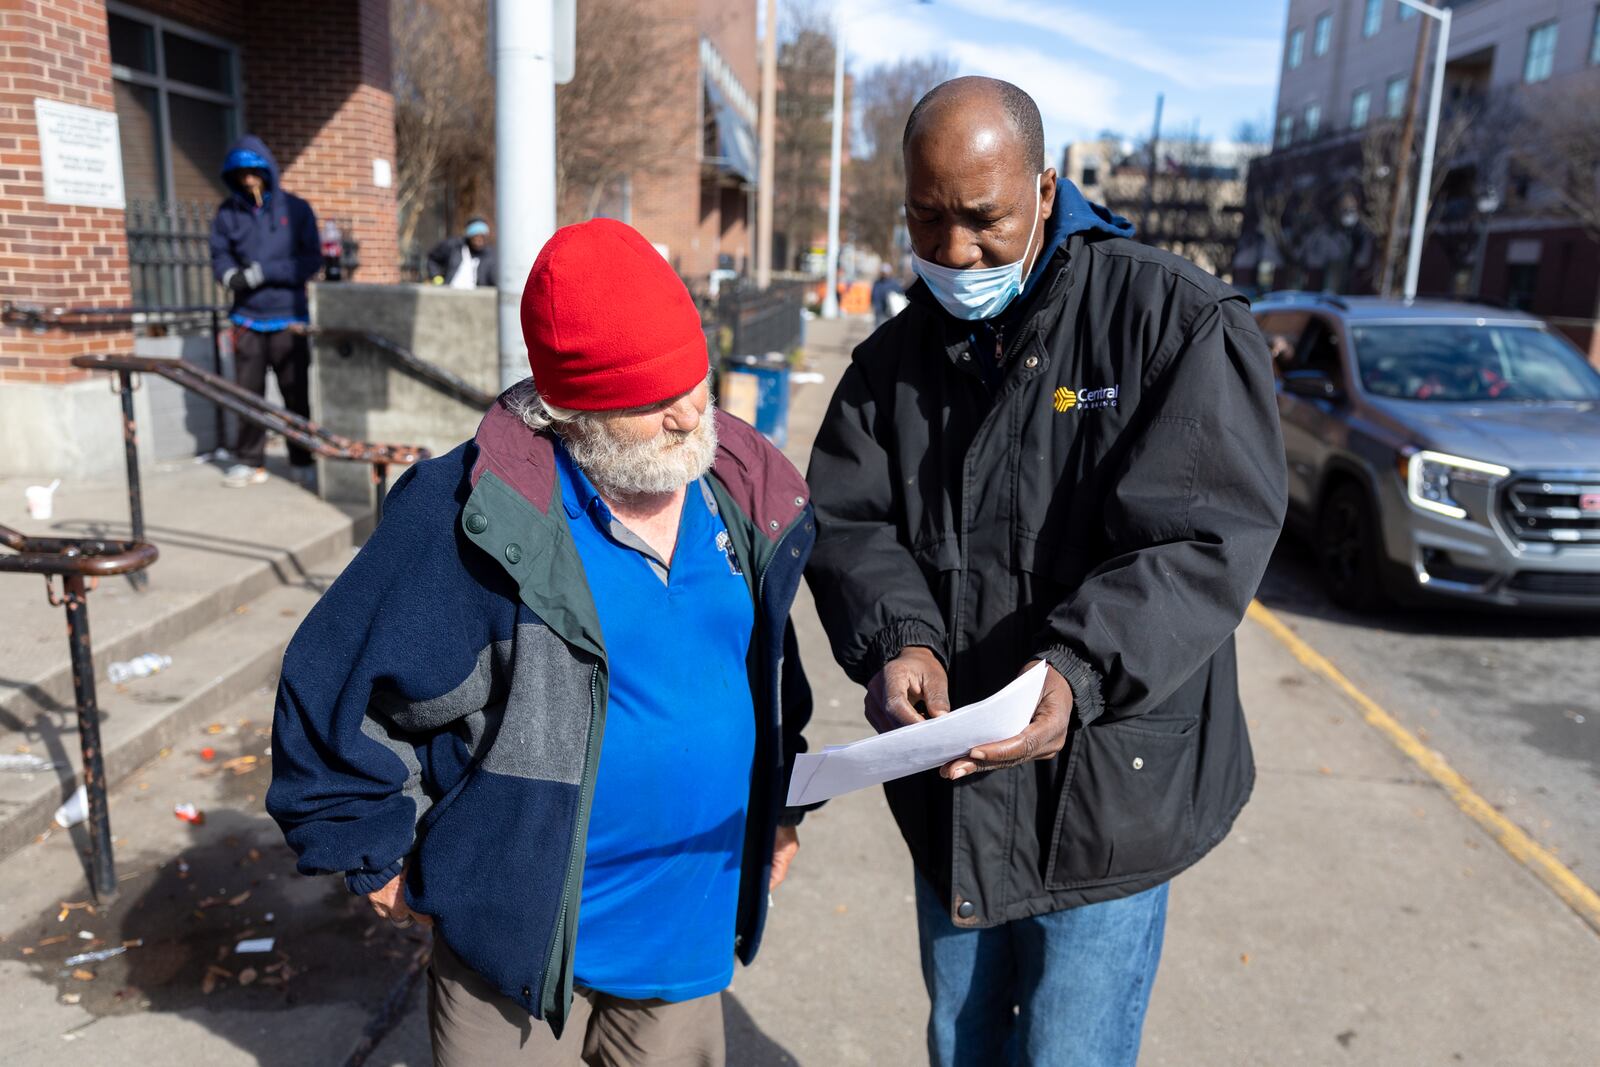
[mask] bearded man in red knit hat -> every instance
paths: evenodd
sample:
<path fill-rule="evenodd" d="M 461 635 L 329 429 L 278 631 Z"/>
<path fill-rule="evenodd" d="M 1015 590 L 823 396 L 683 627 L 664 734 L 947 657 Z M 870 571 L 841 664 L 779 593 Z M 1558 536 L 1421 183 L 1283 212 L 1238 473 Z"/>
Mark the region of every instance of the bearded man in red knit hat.
<path fill-rule="evenodd" d="M 720 992 L 757 951 L 769 899 L 796 852 L 799 811 L 784 810 L 788 776 L 811 706 L 788 615 L 815 533 L 805 480 L 761 434 L 710 406 L 707 350 L 698 314 L 681 281 L 641 234 L 614 220 L 596 220 L 558 230 L 539 255 L 525 288 L 521 314 L 533 375 L 501 396 L 471 441 L 414 468 L 395 485 L 376 533 L 305 621 L 285 656 L 274 727 L 274 777 L 267 801 L 306 873 L 338 872 L 390 922 L 434 928 L 429 1015 L 437 1064 L 723 1064 L 725 1057 Z"/>

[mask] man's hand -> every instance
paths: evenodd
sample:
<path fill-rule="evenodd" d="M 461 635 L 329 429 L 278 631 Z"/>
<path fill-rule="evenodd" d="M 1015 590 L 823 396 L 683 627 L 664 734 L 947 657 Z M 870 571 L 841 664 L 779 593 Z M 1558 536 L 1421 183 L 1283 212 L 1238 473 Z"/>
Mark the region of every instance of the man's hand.
<path fill-rule="evenodd" d="M 429 916 L 411 910 L 406 903 L 403 888 L 403 883 L 406 872 L 404 870 L 381 888 L 367 895 L 369 901 L 378 915 L 401 928 L 410 927 L 415 922 L 427 927 L 432 927 L 432 920 Z"/>
<path fill-rule="evenodd" d="M 775 890 L 785 879 L 788 869 L 800 847 L 796 827 L 780 826 L 777 830 L 772 859 L 772 866 L 768 892 Z"/>
<path fill-rule="evenodd" d="M 880 733 L 930 718 L 946 714 L 951 710 L 946 671 L 932 651 L 919 645 L 906 648 L 871 679 L 867 687 L 865 702 L 865 718 Z"/>
<path fill-rule="evenodd" d="M 940 773 L 945 778 L 955 780 L 973 773 L 1016 766 L 1029 761 L 1053 758 L 1064 748 L 1070 724 L 1073 705 L 1073 695 L 1069 684 L 1053 666 L 1047 666 L 1047 673 L 1040 699 L 1029 725 L 1015 737 L 975 748 L 964 758 L 955 760 L 942 767 Z M 1040 661 L 1032 661 L 1023 668 L 1023 674 Z"/>

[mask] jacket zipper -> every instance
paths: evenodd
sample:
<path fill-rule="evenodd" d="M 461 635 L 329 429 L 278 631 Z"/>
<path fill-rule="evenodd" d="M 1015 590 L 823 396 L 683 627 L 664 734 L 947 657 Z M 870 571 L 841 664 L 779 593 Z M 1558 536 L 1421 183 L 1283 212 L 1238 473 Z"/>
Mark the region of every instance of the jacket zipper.
<path fill-rule="evenodd" d="M 580 790 L 580 804 L 577 812 L 560 907 L 551 948 L 542 980 L 542 1000 L 549 1000 L 548 984 L 557 973 L 563 973 L 570 981 L 575 954 L 575 930 L 570 937 L 567 931 L 568 916 L 581 881 L 579 858 L 586 846 L 587 824 L 592 804 L 594 788 L 593 767 L 597 737 L 603 725 L 598 695 L 599 663 L 591 668 L 591 721 L 586 746 Z M 557 990 L 564 1018 L 571 1008 L 564 991 Z M 558 964 L 564 969 L 558 972 Z"/>

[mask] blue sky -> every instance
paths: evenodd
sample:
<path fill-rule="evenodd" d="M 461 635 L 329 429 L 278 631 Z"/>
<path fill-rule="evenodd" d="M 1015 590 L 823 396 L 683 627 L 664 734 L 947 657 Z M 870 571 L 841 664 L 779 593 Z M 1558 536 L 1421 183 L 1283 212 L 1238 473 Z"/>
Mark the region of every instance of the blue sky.
<path fill-rule="evenodd" d="M 1287 0 L 939 0 L 925 7 L 910 0 L 837 0 L 846 21 L 847 52 L 854 71 L 884 61 L 942 53 L 957 62 L 961 73 L 1006 78 L 1029 92 L 1041 107 L 1051 162 L 1057 164 L 1063 143 L 1110 129 L 1131 137 L 1149 133 L 1157 92 L 1165 93 L 1164 135 L 1199 128 L 1200 135 L 1228 139 L 1241 120 L 1267 120 L 1274 102 Z"/>

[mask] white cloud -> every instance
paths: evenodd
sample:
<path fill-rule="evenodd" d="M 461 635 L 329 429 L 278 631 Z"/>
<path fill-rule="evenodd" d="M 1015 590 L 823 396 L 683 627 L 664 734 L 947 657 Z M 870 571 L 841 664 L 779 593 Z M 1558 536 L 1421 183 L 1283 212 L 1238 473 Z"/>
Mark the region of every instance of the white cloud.
<path fill-rule="evenodd" d="M 1105 128 L 1122 128 L 1128 118 L 1119 101 L 1121 90 L 1117 79 L 1036 48 L 973 40 L 947 34 L 928 20 L 891 9 L 849 21 L 847 47 L 857 69 L 913 56 L 946 55 L 956 62 L 960 73 L 1003 78 L 1026 90 L 1040 106 L 1052 165 L 1057 148 L 1062 142 L 1089 135 Z"/>
<path fill-rule="evenodd" d="M 1186 88 L 1221 87 L 1268 87 L 1277 83 L 1279 42 L 1274 38 L 1213 37 L 1196 40 L 1193 48 L 1180 51 L 1166 47 L 1140 31 L 1089 10 L 1054 5 L 1047 7 L 1015 0 L 944 0 L 944 6 L 956 8 L 992 22 L 1002 22 L 1044 31 L 1068 43 L 1126 65 L 1166 77 Z"/>

